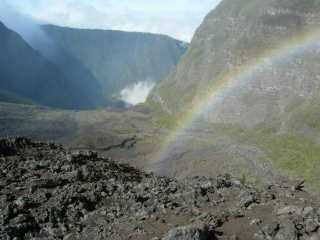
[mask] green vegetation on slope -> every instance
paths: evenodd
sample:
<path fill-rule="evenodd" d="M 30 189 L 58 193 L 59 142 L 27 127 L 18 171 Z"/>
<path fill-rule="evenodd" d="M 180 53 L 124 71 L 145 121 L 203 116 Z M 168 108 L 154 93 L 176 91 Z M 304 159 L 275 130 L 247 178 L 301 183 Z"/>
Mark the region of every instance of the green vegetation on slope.
<path fill-rule="evenodd" d="M 320 145 L 315 143 L 309 139 L 305 138 L 304 136 L 293 134 L 279 134 L 270 129 L 263 128 L 247 129 L 231 125 L 220 125 L 218 128 L 231 137 L 235 138 L 240 143 L 258 147 L 260 149 L 266 154 L 266 158 L 261 156 L 261 161 L 267 161 L 269 160 L 275 165 L 273 166 L 288 174 L 289 176 L 302 178 L 306 180 L 309 186 L 316 188 L 320 187 Z"/>

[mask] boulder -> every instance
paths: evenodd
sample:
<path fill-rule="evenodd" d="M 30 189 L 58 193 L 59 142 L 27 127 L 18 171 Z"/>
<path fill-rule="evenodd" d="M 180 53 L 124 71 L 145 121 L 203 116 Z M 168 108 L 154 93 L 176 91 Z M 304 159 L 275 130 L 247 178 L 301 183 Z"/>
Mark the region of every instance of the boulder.
<path fill-rule="evenodd" d="M 167 234 L 162 240 L 209 240 L 216 239 L 214 231 L 210 230 L 211 229 L 207 226 L 201 227 L 190 225 L 189 226 L 185 226 L 176 228 L 170 230 Z"/>

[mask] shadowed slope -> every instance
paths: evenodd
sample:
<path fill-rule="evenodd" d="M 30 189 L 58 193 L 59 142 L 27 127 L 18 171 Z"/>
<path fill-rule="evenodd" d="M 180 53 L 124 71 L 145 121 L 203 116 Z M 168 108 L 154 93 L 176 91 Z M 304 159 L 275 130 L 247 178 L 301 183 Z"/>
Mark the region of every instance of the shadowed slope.
<path fill-rule="evenodd" d="M 46 59 L 41 54 L 30 47 L 19 35 L 0 24 L 0 47 L 1 51 L 0 60 L 0 84 L 3 100 L 12 101 L 24 101 L 21 99 L 28 99 L 28 102 L 33 102 L 37 104 L 60 108 L 88 108 L 95 107 L 99 101 L 99 87 L 93 92 L 83 91 L 83 87 L 75 82 L 70 81 L 58 67 Z M 19 97 L 12 97 L 15 95 Z"/>
<path fill-rule="evenodd" d="M 117 94 L 124 88 L 135 83 L 142 81 L 157 82 L 167 75 L 170 71 L 177 63 L 181 56 L 186 50 L 186 44 L 182 42 L 163 35 L 144 33 L 125 32 L 108 30 L 97 30 L 75 29 L 50 25 L 46 25 L 41 27 L 51 39 L 65 51 L 84 65 L 103 86 L 105 95 L 109 98 Z"/>

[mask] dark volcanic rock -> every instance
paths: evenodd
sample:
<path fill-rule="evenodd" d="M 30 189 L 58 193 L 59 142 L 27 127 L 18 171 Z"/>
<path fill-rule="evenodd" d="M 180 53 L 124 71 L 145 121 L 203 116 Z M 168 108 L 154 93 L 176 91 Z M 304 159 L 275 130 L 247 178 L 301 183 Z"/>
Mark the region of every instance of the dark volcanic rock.
<path fill-rule="evenodd" d="M 229 175 L 223 175 L 216 178 L 197 177 L 180 181 L 145 173 L 127 165 L 122 165 L 100 157 L 95 152 L 85 152 L 71 153 L 60 146 L 53 144 L 36 143 L 24 138 L 0 140 L 0 239 L 112 239 L 161 239 L 168 240 L 193 239 L 318 239 L 320 212 L 310 196 L 306 192 L 294 190 L 289 184 L 270 186 L 261 190 L 244 185 Z"/>

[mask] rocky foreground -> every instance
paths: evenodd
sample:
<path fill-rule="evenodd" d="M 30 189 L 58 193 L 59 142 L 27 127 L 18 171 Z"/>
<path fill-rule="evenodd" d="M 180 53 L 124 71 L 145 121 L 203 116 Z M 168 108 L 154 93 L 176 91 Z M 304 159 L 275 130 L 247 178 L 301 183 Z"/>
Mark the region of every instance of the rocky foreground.
<path fill-rule="evenodd" d="M 81 239 L 126 239 L 167 240 L 252 239 L 281 239 L 285 240 L 306 239 L 315 240 L 320 239 L 320 210 L 315 200 L 303 190 L 303 183 L 294 184 L 284 183 L 267 186 L 263 189 L 257 189 L 249 185 L 244 178 L 240 181 L 227 175 L 210 178 L 198 177 L 181 181 L 145 173 L 126 165 L 118 164 L 109 159 L 101 158 L 94 152 L 78 153 L 70 153 L 59 145 L 33 142 L 26 138 L 0 139 L 0 239 L 62 239 L 66 240 Z"/>

